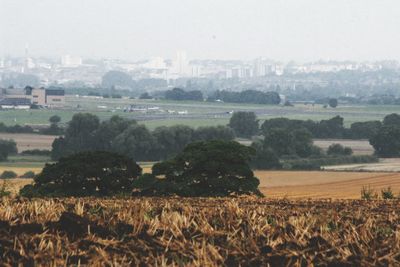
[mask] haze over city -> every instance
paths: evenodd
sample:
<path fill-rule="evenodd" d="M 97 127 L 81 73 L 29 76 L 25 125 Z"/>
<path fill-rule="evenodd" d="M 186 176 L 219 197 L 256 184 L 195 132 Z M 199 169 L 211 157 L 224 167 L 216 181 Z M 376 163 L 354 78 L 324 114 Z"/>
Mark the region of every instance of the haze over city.
<path fill-rule="evenodd" d="M 314 1 L 310 0 L 264 1 L 260 0 L 240 1 L 205 0 L 183 1 L 173 0 L 165 1 L 157 0 L 119 1 L 91 0 L 52 1 L 0 0 L 0 57 L 9 56 L 24 56 L 27 43 L 30 55 L 36 57 L 42 56 L 59 58 L 63 54 L 77 55 L 86 58 L 117 58 L 127 60 L 139 60 L 157 56 L 173 59 L 176 50 L 186 50 L 192 59 L 233 59 L 250 60 L 261 56 L 283 61 L 348 60 L 362 61 L 367 60 L 400 59 L 398 28 L 400 24 L 400 2 L 393 0 Z"/>

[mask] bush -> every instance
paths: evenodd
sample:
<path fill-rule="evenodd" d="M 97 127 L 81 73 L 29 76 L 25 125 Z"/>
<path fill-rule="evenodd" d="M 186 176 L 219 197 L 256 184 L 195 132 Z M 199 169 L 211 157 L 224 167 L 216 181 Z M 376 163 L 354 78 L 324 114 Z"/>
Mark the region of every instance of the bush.
<path fill-rule="evenodd" d="M 3 172 L 0 176 L 1 179 L 9 179 L 16 178 L 19 176 L 13 171 L 9 171 L 7 170 Z"/>
<path fill-rule="evenodd" d="M 51 155 L 51 151 L 49 150 L 42 150 L 38 149 L 35 149 L 31 150 L 26 150 L 21 152 L 21 155 L 27 155 L 44 156 L 49 156 Z"/>
<path fill-rule="evenodd" d="M 2 185 L 0 188 L 0 198 L 5 197 L 10 195 L 11 193 L 12 192 L 8 191 L 8 183 L 5 181 L 7 180 L 3 180 Z"/>
<path fill-rule="evenodd" d="M 395 197 L 393 192 L 390 186 L 386 188 L 383 188 L 381 191 L 381 195 L 383 199 L 394 199 Z"/>
<path fill-rule="evenodd" d="M 347 156 L 352 155 L 353 151 L 352 150 L 350 147 L 345 147 L 340 144 L 334 144 L 330 145 L 327 151 L 327 154 L 330 155 L 341 156 L 339 155 Z"/>
<path fill-rule="evenodd" d="M 35 177 L 35 173 L 32 171 L 28 171 L 26 172 L 21 176 L 19 177 L 22 178 L 33 178 Z"/>
<path fill-rule="evenodd" d="M 377 197 L 377 195 L 375 191 L 369 186 L 368 187 L 364 186 L 363 186 L 361 190 L 361 199 L 368 200 L 376 199 Z"/>
<path fill-rule="evenodd" d="M 33 186 L 26 186 L 19 192 L 23 196 L 107 196 L 125 193 L 131 193 L 133 181 L 141 174 L 141 168 L 132 160 L 126 157 L 110 152 L 95 151 L 93 152 L 83 152 L 60 159 L 57 163 L 51 164 L 46 164 L 42 172 L 35 177 Z"/>

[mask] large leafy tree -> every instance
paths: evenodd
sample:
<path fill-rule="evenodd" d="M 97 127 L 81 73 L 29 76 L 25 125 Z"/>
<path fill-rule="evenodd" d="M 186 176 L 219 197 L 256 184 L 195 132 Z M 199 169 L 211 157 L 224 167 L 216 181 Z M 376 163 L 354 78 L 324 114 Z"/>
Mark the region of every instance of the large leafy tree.
<path fill-rule="evenodd" d="M 400 127 L 400 115 L 395 113 L 393 113 L 384 117 L 383 124 L 385 126 L 395 126 Z"/>
<path fill-rule="evenodd" d="M 379 130 L 377 134 L 370 138 L 370 144 L 375 148 L 375 152 L 378 156 L 387 157 L 396 157 L 400 156 L 400 127 L 391 125 L 392 126 L 384 126 Z"/>
<path fill-rule="evenodd" d="M 108 196 L 123 193 L 131 194 L 133 182 L 141 173 L 141 168 L 132 160 L 126 157 L 111 152 L 93 151 L 91 152 L 83 152 L 62 158 L 56 163 L 46 165 L 40 174 L 35 177 L 33 185 L 28 185 L 21 190 L 21 194 L 26 196 Z"/>
<path fill-rule="evenodd" d="M 184 125 L 174 125 L 176 126 L 167 127 L 163 126 L 159 127 L 154 130 L 153 135 L 157 143 L 157 148 L 158 154 L 160 159 L 164 159 L 169 158 L 176 155 L 184 149 L 184 147 L 193 141 L 193 136 L 194 132 L 192 128 Z"/>
<path fill-rule="evenodd" d="M 69 155 L 73 153 L 84 151 L 96 150 L 97 141 L 95 137 L 95 131 L 99 128 L 100 124 L 99 118 L 93 114 L 87 113 L 79 113 L 74 115 L 72 119 L 69 123 L 65 133 L 65 137 L 61 137 L 55 140 L 52 145 L 52 158 L 56 160 L 63 156 Z"/>
<path fill-rule="evenodd" d="M 130 125 L 127 129 L 117 136 L 115 138 L 112 145 L 112 150 L 127 156 L 137 161 L 148 160 L 155 160 L 156 158 L 153 151 L 155 147 L 155 142 L 153 137 L 148 129 L 143 125 Z"/>
<path fill-rule="evenodd" d="M 248 138 L 253 136 L 257 134 L 259 130 L 259 122 L 254 112 L 246 112 L 240 111 L 242 112 L 235 112 L 232 116 L 229 123 L 229 127 L 231 127 L 234 131 L 237 137 L 244 137 Z"/>
<path fill-rule="evenodd" d="M 214 140 L 212 141 L 192 143 L 185 148 L 184 151 L 171 160 L 158 163 L 153 166 L 151 175 L 145 175 L 136 180 L 134 184 L 138 194 L 145 195 L 168 195 L 191 196 L 228 196 L 234 194 L 260 194 L 257 188 L 259 184 L 259 180 L 254 175 L 248 164 L 249 160 L 254 154 L 254 149 L 242 145 L 233 141 L 226 141 Z"/>

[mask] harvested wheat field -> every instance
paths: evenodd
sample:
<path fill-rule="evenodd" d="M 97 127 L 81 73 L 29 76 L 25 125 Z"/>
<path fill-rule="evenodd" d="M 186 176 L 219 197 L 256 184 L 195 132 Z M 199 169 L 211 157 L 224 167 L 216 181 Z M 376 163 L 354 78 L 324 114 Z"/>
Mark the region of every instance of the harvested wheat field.
<path fill-rule="evenodd" d="M 267 197 L 274 198 L 326 198 L 349 199 L 360 199 L 360 191 L 363 186 L 369 186 L 379 193 L 381 189 L 391 186 L 393 190 L 396 194 L 400 193 L 400 173 L 374 172 L 352 172 L 306 171 L 256 171 L 255 174 L 260 180 L 260 189 Z"/>
<path fill-rule="evenodd" d="M 54 140 L 57 136 L 46 135 L 32 134 L 24 134 L 4 133 L 0 133 L 0 139 L 6 139 L 6 140 L 10 139 L 14 140 L 17 144 L 17 148 L 19 152 L 21 152 L 27 150 L 37 149 L 44 150 L 51 150 L 51 146 Z"/>
<path fill-rule="evenodd" d="M 229 199 L 195 198 L 92 199 L 50 199 L 42 200 L 4 199 L 0 204 L 0 255 L 4 265 L 32 266 L 36 265 L 55 266 L 73 265 L 84 266 L 217 266 L 398 266 L 400 262 L 400 230 L 398 226 L 400 201 L 326 201 L 322 200 L 308 201 L 267 200 L 247 197 Z"/>
<path fill-rule="evenodd" d="M 356 140 L 336 139 L 314 139 L 314 144 L 319 147 L 326 151 L 330 145 L 335 144 L 335 143 L 340 144 L 344 146 L 351 147 L 355 155 L 371 155 L 375 152 L 374 151 L 373 147 L 370 145 L 368 140 Z"/>

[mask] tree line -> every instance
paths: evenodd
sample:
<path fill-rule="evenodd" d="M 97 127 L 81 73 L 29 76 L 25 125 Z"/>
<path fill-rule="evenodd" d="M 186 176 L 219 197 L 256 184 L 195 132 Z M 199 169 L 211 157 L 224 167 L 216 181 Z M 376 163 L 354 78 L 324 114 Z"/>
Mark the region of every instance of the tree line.
<path fill-rule="evenodd" d="M 330 119 L 318 121 L 308 120 L 302 120 L 283 118 L 274 118 L 266 120 L 261 125 L 254 112 L 235 112 L 230 120 L 229 126 L 233 129 L 238 137 L 244 137 L 248 138 L 252 136 L 265 134 L 272 129 L 277 128 L 284 129 L 290 131 L 297 129 L 305 129 L 309 131 L 313 138 L 324 138 L 347 139 L 368 139 L 375 135 L 383 125 L 382 122 L 378 121 L 354 122 L 348 129 L 344 125 L 344 119 L 340 116 L 336 116 Z"/>
<path fill-rule="evenodd" d="M 234 140 L 234 131 L 227 126 L 207 127 L 200 127 L 196 129 L 182 125 L 178 125 L 169 127 L 163 126 L 157 128 L 153 131 L 148 130 L 144 125 L 140 125 L 136 121 L 126 119 L 116 116 L 101 122 L 97 116 L 89 113 L 79 113 L 74 115 L 72 119 L 65 130 L 65 135 L 56 139 L 52 145 L 52 158 L 55 160 L 78 152 L 87 151 L 110 151 L 125 155 L 137 161 L 156 161 L 169 158 L 181 152 L 186 145 L 195 141 L 214 140 Z"/>

